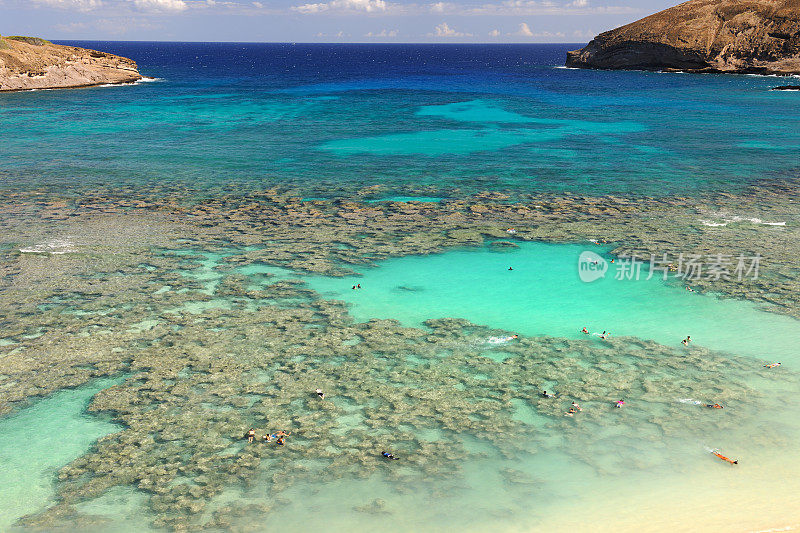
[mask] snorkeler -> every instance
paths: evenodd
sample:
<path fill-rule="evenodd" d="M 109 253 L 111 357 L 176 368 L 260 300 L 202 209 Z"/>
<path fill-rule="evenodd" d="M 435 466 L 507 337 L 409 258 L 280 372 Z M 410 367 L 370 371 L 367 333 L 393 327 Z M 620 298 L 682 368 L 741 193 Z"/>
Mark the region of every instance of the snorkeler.
<path fill-rule="evenodd" d="M 582 411 L 582 409 L 574 400 L 572 403 L 572 408 L 576 409 L 578 411 Z"/>
<path fill-rule="evenodd" d="M 249 443 L 251 443 L 254 441 L 255 435 L 255 429 L 251 428 L 247 433 L 247 438 Z"/>
<path fill-rule="evenodd" d="M 717 451 L 712 451 L 711 453 L 715 456 L 722 460 L 734 465 L 738 464 L 738 460 L 733 460 L 721 454 Z"/>
<path fill-rule="evenodd" d="M 770 368 L 768 369 L 775 368 L 781 366 L 781 363 L 779 362 L 775 362 L 777 363 L 765 364 L 764 367 L 766 368 Z"/>
<path fill-rule="evenodd" d="M 553 398 L 556 396 L 553 394 L 548 393 L 546 390 L 543 390 L 541 394 L 542 397 L 545 398 Z"/>
<path fill-rule="evenodd" d="M 513 270 L 513 267 L 509 267 L 508 270 L 511 271 Z"/>
<path fill-rule="evenodd" d="M 382 451 L 381 454 L 383 457 L 392 460 L 399 460 L 399 457 L 397 457 L 392 453 L 384 451 Z"/>
<path fill-rule="evenodd" d="M 615 407 L 617 408 L 621 408 L 625 405 L 625 401 L 623 400 L 618 400 L 616 403 Z"/>
<path fill-rule="evenodd" d="M 718 409 L 722 409 L 725 408 L 721 405 L 717 403 L 713 403 L 715 404 L 706 404 L 706 407 L 711 408 Z"/>
<path fill-rule="evenodd" d="M 325 398 L 325 394 L 321 389 L 317 388 L 315 391 L 316 395 L 321 399 L 323 399 Z"/>
<path fill-rule="evenodd" d="M 565 412 L 565 416 L 570 416 L 570 417 L 574 416 L 575 413 L 577 413 L 576 409 L 575 409 L 572 407 L 571 406 L 566 414 Z"/>

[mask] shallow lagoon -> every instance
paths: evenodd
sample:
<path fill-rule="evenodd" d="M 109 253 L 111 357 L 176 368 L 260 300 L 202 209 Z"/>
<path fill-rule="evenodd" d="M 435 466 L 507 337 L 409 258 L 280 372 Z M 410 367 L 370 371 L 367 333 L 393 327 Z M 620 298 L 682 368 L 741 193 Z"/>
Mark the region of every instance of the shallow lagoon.
<path fill-rule="evenodd" d="M 527 335 L 545 335 L 578 338 L 584 326 L 594 333 L 609 332 L 616 336 L 633 336 L 676 347 L 689 334 L 696 344 L 712 349 L 751 356 L 760 360 L 797 361 L 800 357 L 796 350 L 800 335 L 800 325 L 795 319 L 760 310 L 755 304 L 689 292 L 679 283 L 664 283 L 657 274 L 650 281 L 645 267 L 639 280 L 617 280 L 612 269 L 607 276 L 590 283 L 583 283 L 578 276 L 578 256 L 585 250 L 603 252 L 597 245 L 559 245 L 539 243 L 521 243 L 518 249 L 471 249 L 430 256 L 397 258 L 381 263 L 379 267 L 363 270 L 361 276 L 343 278 L 315 277 L 308 279 L 309 285 L 325 296 L 348 301 L 355 320 L 363 321 L 373 318 L 394 318 L 414 327 L 431 318 L 460 317 L 478 323 Z M 362 284 L 363 290 L 351 290 L 354 284 Z"/>
<path fill-rule="evenodd" d="M 486 248 L 388 260 L 354 278 L 303 277 L 321 295 L 350 301 L 352 317 L 361 322 L 376 317 L 395 318 L 412 327 L 435 317 L 461 317 L 483 325 L 527 335 L 547 335 L 585 341 L 579 327 L 613 331 L 615 346 L 591 336 L 592 350 L 551 342 L 549 381 L 517 383 L 514 369 L 525 370 L 527 354 L 512 343 L 486 343 L 493 331 L 480 339 L 454 340 L 446 347 L 455 358 L 453 363 L 412 352 L 384 372 L 389 380 L 426 367 L 435 374 L 439 365 L 464 365 L 462 389 L 476 398 L 511 395 L 512 419 L 520 425 L 513 451 L 504 444 L 436 425 L 408 426 L 385 420 L 383 428 L 365 424 L 359 404 L 330 390 L 330 401 L 341 411 L 331 437 L 349 437 L 365 431 L 388 435 L 413 433 L 422 441 L 442 440 L 464 448 L 469 454 L 454 474 L 420 469 L 403 461 L 387 463 L 364 479 L 326 475 L 324 460 L 304 459 L 307 471 L 320 471 L 317 481 L 300 483 L 274 495 L 273 462 L 266 460 L 252 471 L 249 486 L 231 485 L 210 501 L 208 515 L 234 501 L 272 506 L 266 516 L 259 509 L 241 519 L 252 527 L 279 527 L 286 531 L 376 529 L 385 531 L 459 529 L 477 532 L 493 526 L 512 531 L 540 527 L 565 530 L 560 519 L 567 502 L 580 502 L 580 512 L 597 511 L 607 499 L 637 498 L 642 491 L 673 490 L 659 497 L 662 504 L 680 504 L 681 491 L 729 493 L 747 480 L 755 487 L 769 487 L 770 478 L 798 456 L 794 438 L 800 435 L 796 421 L 781 415 L 799 408 L 796 386 L 784 379 L 792 368 L 791 346 L 796 339 L 797 323 L 789 318 L 759 310 L 751 304 L 696 294 L 657 280 L 622 282 L 609 277 L 587 285 L 577 277 L 577 257 L 587 246 L 520 243 L 519 249 Z M 149 529 L 142 499 L 130 490 L 117 490 L 79 505 L 83 511 L 108 517 L 122 516 L 127 528 Z M 227 253 L 186 253 L 186 261 L 198 267 L 181 273 L 200 284 L 198 293 L 211 298 L 214 306 L 231 305 L 231 295 L 219 294 Z M 234 270 L 256 288 L 293 275 L 289 270 L 252 263 Z M 626 334 L 674 345 L 677 355 L 663 351 L 665 366 L 648 359 L 648 345 L 616 338 Z M 678 343 L 689 332 L 700 346 L 731 352 L 731 357 L 708 354 L 709 367 L 697 366 L 697 347 L 683 348 Z M 61 419 L 82 420 L 82 408 L 64 415 L 39 412 L 46 399 L 19 415 L 44 418 L 63 427 Z M 718 446 L 743 461 L 736 471 L 710 457 L 707 450 Z M 632 392 L 624 410 L 613 409 L 615 382 Z M 535 397 L 538 387 L 571 393 L 548 404 Z M 585 410 L 573 419 L 562 416 L 572 398 L 579 399 Z M 764 358 L 781 358 L 785 365 L 772 374 L 760 367 Z M 694 403 L 728 398 L 724 411 L 708 410 Z M 30 438 L 19 426 L 3 434 L 17 444 Z M 47 473 L 37 506 L 47 502 L 53 476 Z M 77 429 L 86 448 L 99 435 Z M 80 449 L 48 467 L 55 469 L 81 453 Z M 24 470 L 28 458 L 13 458 Z M 682 365 L 682 349 L 693 364 Z M 188 304 L 183 311 L 203 313 Z M 641 379 L 643 391 L 630 386 Z M 365 288 L 353 291 L 350 287 L 357 282 Z M 462 353 L 475 354 L 462 362 Z M 591 512 L 581 523 L 591 523 Z M 597 390 L 611 391 L 598 397 Z"/>

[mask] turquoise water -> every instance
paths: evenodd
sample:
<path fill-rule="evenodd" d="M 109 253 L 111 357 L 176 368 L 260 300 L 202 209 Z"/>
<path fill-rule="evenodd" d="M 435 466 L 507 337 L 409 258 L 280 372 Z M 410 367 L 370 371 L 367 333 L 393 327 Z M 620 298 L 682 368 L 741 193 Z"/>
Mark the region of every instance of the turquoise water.
<path fill-rule="evenodd" d="M 304 197 L 345 196 L 366 186 L 383 185 L 380 196 L 420 196 L 420 186 L 441 189 L 421 195 L 448 195 L 454 191 L 505 190 L 521 193 L 544 190 L 658 194 L 738 188 L 757 179 L 788 176 L 798 171 L 800 110 L 797 94 L 767 90 L 781 81 L 770 77 L 586 71 L 562 69 L 566 51 L 580 45 L 328 45 L 110 42 L 82 44 L 131 57 L 154 82 L 132 86 L 58 92 L 0 94 L 0 129 L 9 133 L 0 147 L 0 187 L 15 189 L 47 185 L 76 191 L 108 184 L 163 184 L 214 191 L 234 184 L 241 189 L 279 184 L 299 187 Z"/>
<path fill-rule="evenodd" d="M 634 336 L 676 347 L 689 334 L 694 343 L 712 349 L 748 355 L 760 361 L 800 361 L 796 347 L 800 337 L 800 323 L 788 317 L 763 311 L 751 303 L 692 293 L 677 284 L 666 284 L 656 277 L 648 281 L 645 269 L 640 280 L 619 280 L 612 274 L 591 283 L 583 283 L 578 276 L 578 258 L 583 250 L 602 251 L 596 246 L 521 243 L 519 249 L 499 252 L 489 249 L 456 251 L 438 255 L 407 257 L 385 261 L 376 268 L 363 270 L 363 276 L 343 278 L 314 277 L 308 280 L 311 287 L 328 297 L 347 301 L 356 320 L 365 321 L 371 318 L 394 318 L 414 327 L 431 318 L 456 317 L 526 335 L 580 336 L 583 326 L 593 333 L 607 331 L 616 336 Z M 363 285 L 361 290 L 350 289 L 356 283 Z"/>
<path fill-rule="evenodd" d="M 557 68 L 570 46 L 345 46 L 167 43 L 91 43 L 95 47 L 133 57 L 152 82 L 131 86 L 70 91 L 0 94 L 0 188 L 9 193 L 48 188 L 70 197 L 127 184 L 134 195 L 151 185 L 195 189 L 202 198 L 286 185 L 306 200 L 351 197 L 356 191 L 367 202 L 438 202 L 480 191 L 663 194 L 734 190 L 761 179 L 793 177 L 800 170 L 800 109 L 796 94 L 767 91 L 781 80 L 763 77 L 579 71 Z M 577 255 L 593 246 L 523 243 L 515 250 L 476 249 L 388 260 L 347 278 L 301 277 L 325 297 L 346 300 L 356 321 L 388 317 L 414 327 L 431 318 L 456 317 L 527 336 L 543 335 L 583 339 L 580 329 L 653 340 L 692 356 L 694 345 L 724 352 L 736 365 L 689 370 L 673 359 L 668 367 L 638 364 L 647 357 L 615 352 L 594 334 L 584 361 L 567 352 L 547 363 L 556 377 L 561 365 L 595 365 L 586 382 L 559 383 L 556 378 L 529 385 L 572 388 L 587 395 L 585 418 L 563 419 L 560 404 L 553 414 L 532 398 L 486 376 L 518 360 L 513 344 L 481 340 L 468 386 L 470 394 L 508 397 L 515 421 L 536 430 L 517 456 L 471 435 L 450 435 L 436 427 L 420 431 L 420 439 L 457 438 L 481 459 L 462 465 L 457 479 L 432 476 L 401 487 L 390 475 L 295 486 L 260 526 L 284 530 L 512 530 L 557 524 L 615 496 L 620 509 L 640 493 L 670 492 L 662 500 L 678 513 L 711 491 L 724 500 L 751 493 L 775 502 L 796 488 L 800 473 L 798 390 L 773 378 L 798 367 L 798 322 L 748 303 L 697 294 L 658 280 L 580 282 Z M 64 391 L 0 420 L 0 529 L 52 502 L 56 470 L 87 451 L 97 439 L 120 428 L 84 411 L 93 393 L 114 382 L 99 381 L 86 388 Z M 195 290 L 172 289 L 169 272 L 156 294 L 198 295 L 130 328 L 132 333 L 148 330 L 181 314 L 196 318 L 206 311 L 282 304 L 273 298 L 256 301 L 220 293 L 225 275 L 247 275 L 251 291 L 300 274 L 268 265 L 226 263 L 227 252 L 186 251 L 184 277 L 198 284 Z M 146 530 L 145 493 L 127 486 L 80 505 L 81 511 L 118 519 L 119 529 Z M 262 484 L 254 488 L 228 487 L 216 504 L 246 499 L 259 504 L 269 499 Z M 364 427 L 360 407 L 331 396 L 344 411 L 336 434 Z M 612 409 L 618 379 L 643 383 L 624 411 Z M 739 470 L 723 470 L 705 451 L 719 445 L 744 458 Z M 707 411 L 677 395 L 689 390 L 698 402 L 728 394 L 731 402 L 723 412 Z M 388 508 L 355 510 L 378 496 Z M 405 370 L 436 364 L 410 356 Z M 774 374 L 764 373 L 763 362 L 784 362 Z M 779 475 L 788 483 L 779 493 L 770 482 Z M 252 475 L 271 479 L 268 463 Z M 679 344 L 688 334 L 695 340 L 688 350 Z M 637 502 L 637 509 L 653 509 L 654 501 Z M 736 416 L 736 431 L 721 423 Z"/>
<path fill-rule="evenodd" d="M 120 430 L 120 426 L 86 412 L 91 399 L 97 392 L 118 383 L 119 379 L 102 379 L 77 389 L 61 391 L 11 415 L 0 419 L 0 504 L 0 529 L 6 529 L 22 516 L 39 510 L 53 500 L 57 470 L 85 453 L 98 438 Z"/>

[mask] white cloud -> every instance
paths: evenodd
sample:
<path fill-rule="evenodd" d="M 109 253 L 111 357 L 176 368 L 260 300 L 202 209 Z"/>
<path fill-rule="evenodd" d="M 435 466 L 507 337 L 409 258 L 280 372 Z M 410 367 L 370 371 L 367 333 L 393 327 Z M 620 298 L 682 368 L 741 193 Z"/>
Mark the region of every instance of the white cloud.
<path fill-rule="evenodd" d="M 339 39 L 347 37 L 350 37 L 350 34 L 343 31 L 339 31 L 337 32 L 332 34 L 328 34 L 323 32 L 320 32 L 315 35 L 318 38 L 335 38 Z"/>
<path fill-rule="evenodd" d="M 472 34 L 460 32 L 452 28 L 445 22 L 441 24 L 436 26 L 434 36 L 439 37 L 471 37 Z"/>
<path fill-rule="evenodd" d="M 390 30 L 384 29 L 379 32 L 368 32 L 364 37 L 377 38 L 393 38 L 397 37 L 399 33 L 398 30 Z"/>
<path fill-rule="evenodd" d="M 73 9 L 81 11 L 89 11 L 101 7 L 103 4 L 102 0 L 32 0 L 36 4 L 40 4 L 52 7 L 67 9 Z"/>
<path fill-rule="evenodd" d="M 530 29 L 527 23 L 520 23 L 518 32 L 514 35 L 528 37 L 532 37 L 535 35 L 534 34 Z"/>
<path fill-rule="evenodd" d="M 458 5 L 445 3 L 442 12 L 455 15 L 486 15 L 505 16 L 520 15 L 524 16 L 537 15 L 584 15 L 607 14 L 629 14 L 642 12 L 640 8 L 608 5 L 604 6 L 590 6 L 587 0 L 576 0 L 566 3 L 558 3 L 551 0 L 505 0 L 498 3 L 494 3 Z"/>
<path fill-rule="evenodd" d="M 490 31 L 489 31 L 488 35 L 491 37 L 497 37 L 500 35 L 500 31 L 498 29 L 494 29 Z"/>
<path fill-rule="evenodd" d="M 291 7 L 291 10 L 305 14 L 314 14 L 326 12 L 364 12 L 368 13 L 385 12 L 388 6 L 386 0 L 333 0 L 326 3 L 310 3 Z"/>
<path fill-rule="evenodd" d="M 442 13 L 449 12 L 454 10 L 458 7 L 456 4 L 448 2 L 440 2 L 442 1 L 429 5 L 430 12 L 437 13 Z"/>
<path fill-rule="evenodd" d="M 188 6 L 185 0 L 132 0 L 135 6 L 140 9 L 146 11 L 177 12 L 182 11 L 188 8 Z"/>
<path fill-rule="evenodd" d="M 252 2 L 252 5 L 257 8 L 259 9 L 263 9 L 264 8 L 264 4 L 260 2 Z"/>

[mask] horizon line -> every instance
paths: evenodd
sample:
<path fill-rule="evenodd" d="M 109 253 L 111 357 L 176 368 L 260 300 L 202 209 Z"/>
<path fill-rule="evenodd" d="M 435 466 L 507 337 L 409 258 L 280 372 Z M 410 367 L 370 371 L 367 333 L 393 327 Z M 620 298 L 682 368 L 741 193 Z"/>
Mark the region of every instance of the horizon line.
<path fill-rule="evenodd" d="M 163 43 L 186 44 L 276 44 L 299 45 L 447 45 L 451 46 L 458 45 L 487 45 L 491 46 L 522 45 L 534 46 L 539 45 L 564 45 L 585 46 L 587 42 L 504 42 L 500 43 L 494 42 L 400 42 L 375 42 L 359 41 L 345 42 L 289 41 L 193 41 L 171 40 L 126 40 L 104 39 L 76 38 L 65 39 L 61 38 L 51 38 L 50 41 L 71 42 L 110 42 L 133 43 Z"/>

